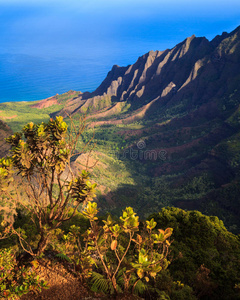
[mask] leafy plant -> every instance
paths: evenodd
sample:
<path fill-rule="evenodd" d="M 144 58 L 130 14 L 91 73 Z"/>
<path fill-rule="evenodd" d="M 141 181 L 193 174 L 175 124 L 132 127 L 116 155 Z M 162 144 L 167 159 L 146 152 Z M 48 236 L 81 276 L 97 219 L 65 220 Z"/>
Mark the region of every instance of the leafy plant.
<path fill-rule="evenodd" d="M 124 211 L 118 222 L 115 222 L 109 214 L 107 220 L 103 220 L 104 225 L 100 227 L 97 216 L 98 210 L 97 203 L 88 202 L 87 206 L 83 212 L 90 222 L 90 229 L 84 234 L 85 247 L 85 251 L 93 256 L 97 257 L 96 264 L 98 260 L 102 263 L 97 267 L 100 267 L 99 273 L 105 274 L 105 278 L 94 275 L 93 282 L 95 288 L 100 286 L 105 288 L 112 292 L 118 293 L 123 290 L 117 282 L 117 278 L 120 273 L 123 280 L 122 288 L 126 293 L 131 288 L 133 292 L 139 281 L 143 279 L 147 282 L 152 278 L 154 279 L 161 270 L 166 269 L 169 263 L 167 259 L 170 243 L 169 239 L 172 233 L 172 229 L 153 231 L 157 223 L 153 219 L 147 222 L 145 228 L 141 234 L 136 233 L 139 229 L 139 222 L 138 218 L 131 207 L 127 207 Z M 107 278 L 108 285 L 105 283 Z"/>
<path fill-rule="evenodd" d="M 114 293 L 114 289 L 112 283 L 102 274 L 95 272 L 93 272 L 91 278 L 90 284 L 91 286 L 91 290 L 95 292 L 102 292 L 106 294 L 112 294 Z"/>
<path fill-rule="evenodd" d="M 46 282 L 39 279 L 39 275 L 37 277 L 34 271 L 34 265 L 31 269 L 24 266 L 18 266 L 17 264 L 15 255 L 12 249 L 1 249 L 0 252 L 0 299 L 19 299 L 20 296 L 27 293 L 32 290 L 36 290 L 41 291 L 42 288 L 47 288 Z"/>
<path fill-rule="evenodd" d="M 5 211 L 6 221 L 12 225 L 14 221 L 13 217 L 14 211 L 18 206 L 23 207 L 29 212 L 33 223 L 36 227 L 40 235 L 40 239 L 37 246 L 37 255 L 42 254 L 48 244 L 51 235 L 60 225 L 73 217 L 82 203 L 91 199 L 94 195 L 96 185 L 89 182 L 89 173 L 83 169 L 81 174 L 75 176 L 71 168 L 70 160 L 73 155 L 76 155 L 76 148 L 77 142 L 85 126 L 83 119 L 78 128 L 72 121 L 70 132 L 67 131 L 68 127 L 61 116 L 55 118 L 55 120 L 51 118 L 48 123 L 42 123 L 38 125 L 31 122 L 24 127 L 21 132 L 17 132 L 8 138 L 7 141 L 11 146 L 11 156 L 0 159 L 0 195 L 1 199 L 0 203 L 5 203 Z M 29 244 L 26 244 L 25 239 L 23 238 L 21 229 L 16 230 L 11 226 L 12 231 L 18 235 L 21 244 L 24 249 L 32 255 L 34 254 Z"/>

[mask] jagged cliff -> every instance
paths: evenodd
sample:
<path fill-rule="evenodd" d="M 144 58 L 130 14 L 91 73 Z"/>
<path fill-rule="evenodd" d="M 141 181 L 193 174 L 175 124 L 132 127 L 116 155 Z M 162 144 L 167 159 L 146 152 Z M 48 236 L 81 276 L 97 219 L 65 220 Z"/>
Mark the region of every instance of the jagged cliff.
<path fill-rule="evenodd" d="M 206 38 L 196 38 L 194 35 L 176 46 L 170 50 L 169 49 L 162 52 L 158 51 L 151 51 L 139 58 L 135 64 L 127 67 L 122 67 L 114 66 L 106 78 L 93 94 L 96 95 L 101 95 L 105 94 L 115 96 L 118 101 L 131 101 L 139 105 L 150 101 L 158 97 L 172 96 L 178 93 L 195 80 L 199 81 L 203 80 L 207 72 L 209 77 L 221 77 L 220 80 L 225 80 L 227 76 L 233 77 L 237 73 L 239 73 L 239 48 L 240 28 L 229 34 L 224 33 L 209 42 Z M 227 73 L 229 68 L 232 74 Z M 199 99 L 201 95 L 194 97 Z"/>
<path fill-rule="evenodd" d="M 115 106 L 116 102 L 124 102 L 131 103 L 131 113 L 137 109 L 144 109 L 144 106 L 154 100 L 154 110 L 163 107 L 168 103 L 168 106 L 175 105 L 183 100 L 190 97 L 189 108 L 207 102 L 216 96 L 221 97 L 228 89 L 231 82 L 239 73 L 240 66 L 239 59 L 239 54 L 240 27 L 228 34 L 224 33 L 210 41 L 203 37 L 198 38 L 193 35 L 177 45 L 174 48 L 163 51 L 151 51 L 141 57 L 132 65 L 125 67 L 114 66 L 100 86 L 92 93 L 82 93 L 73 99 L 69 100 L 60 114 L 86 112 L 95 114 L 100 111 L 104 110 L 108 110 Z M 142 118 L 146 115 L 142 113 Z"/>

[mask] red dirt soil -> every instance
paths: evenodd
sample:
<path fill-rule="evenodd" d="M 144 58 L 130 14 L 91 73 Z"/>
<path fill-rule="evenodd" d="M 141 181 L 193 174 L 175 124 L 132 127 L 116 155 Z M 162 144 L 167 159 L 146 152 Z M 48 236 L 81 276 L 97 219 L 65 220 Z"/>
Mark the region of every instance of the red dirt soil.
<path fill-rule="evenodd" d="M 53 105 L 57 105 L 59 104 L 57 99 L 54 95 L 53 97 L 50 97 L 40 101 L 37 103 L 33 105 L 31 105 L 31 107 L 41 109 L 49 107 Z"/>

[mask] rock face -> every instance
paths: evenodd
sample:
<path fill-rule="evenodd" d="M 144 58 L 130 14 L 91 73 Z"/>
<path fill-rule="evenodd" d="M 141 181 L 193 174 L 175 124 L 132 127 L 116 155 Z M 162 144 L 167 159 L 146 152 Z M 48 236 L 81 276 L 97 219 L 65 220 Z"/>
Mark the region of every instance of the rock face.
<path fill-rule="evenodd" d="M 233 77 L 239 71 L 239 27 L 234 32 L 217 37 L 211 42 L 204 38 L 197 38 L 193 36 L 189 38 L 177 45 L 172 49 L 161 52 L 157 51 L 155 52 L 151 51 L 138 59 L 136 63 L 128 67 L 123 68 L 116 66 L 109 72 L 107 77 L 100 86 L 94 93 L 95 95 L 104 94 L 116 96 L 118 101 L 131 101 L 138 107 L 154 99 L 160 95 L 162 99 L 167 96 L 171 97 L 175 94 L 177 94 L 187 86 L 192 83 L 192 89 L 195 90 L 193 97 L 197 100 L 201 98 L 204 91 L 200 90 L 201 88 L 205 89 L 203 80 L 208 84 L 211 79 L 218 80 L 219 85 L 226 80 L 227 77 Z M 209 87 L 207 97 L 212 96 L 217 92 Z M 228 70 L 233 68 L 233 73 L 229 75 Z M 233 60 L 236 65 L 233 66 Z"/>

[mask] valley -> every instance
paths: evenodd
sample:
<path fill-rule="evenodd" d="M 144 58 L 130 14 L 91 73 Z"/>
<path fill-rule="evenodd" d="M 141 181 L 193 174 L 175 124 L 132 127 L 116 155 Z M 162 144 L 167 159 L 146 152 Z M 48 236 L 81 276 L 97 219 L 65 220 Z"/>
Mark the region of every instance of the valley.
<path fill-rule="evenodd" d="M 81 115 L 86 115 L 86 127 L 81 137 L 79 149 L 90 140 L 91 162 L 96 165 L 91 171 L 93 180 L 98 183 L 97 198 L 102 214 L 109 212 L 119 215 L 125 206 L 132 206 L 142 219 L 166 206 L 174 206 L 188 210 L 196 209 L 207 215 L 216 215 L 222 220 L 228 229 L 234 233 L 240 232 L 240 87 L 240 26 L 230 33 L 224 33 L 210 41 L 203 37 L 199 38 L 191 36 L 171 49 L 163 51 L 152 51 L 138 58 L 135 64 L 124 67 L 114 66 L 100 86 L 93 93 L 72 91 L 36 102 L 0 103 L 1 130 L 8 132 L 20 130 L 29 121 L 37 123 L 46 122 L 50 117 L 63 116 L 68 124 L 70 115 L 75 121 Z M 82 153 L 72 163 L 77 171 L 87 158 Z M 6 150 L 1 146 L 1 155 L 6 155 Z"/>

